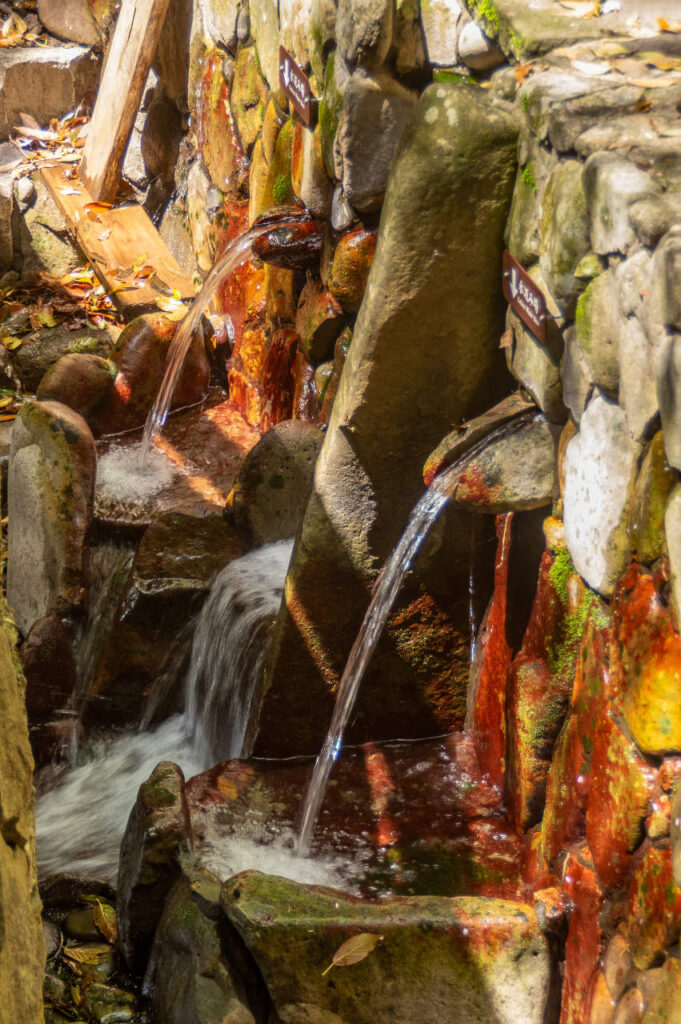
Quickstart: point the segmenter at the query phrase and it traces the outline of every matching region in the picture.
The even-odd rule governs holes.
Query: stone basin
[[[135,431],[103,439],[97,444],[98,468],[93,515],[102,525],[145,527],[163,513],[173,512],[196,516],[207,515],[221,510],[224,506],[243,458],[259,439],[260,432],[249,424],[235,405],[224,399],[224,391],[216,387],[205,401],[170,417],[161,435],[156,438],[150,454],[149,472],[138,469],[141,432]]]
[[[273,873],[293,872],[292,877],[333,883],[369,897],[403,894],[472,895],[518,899],[526,894],[520,877],[521,847],[499,808],[499,793],[478,773],[471,740],[461,733],[418,743],[370,744],[345,750],[334,769],[323,804],[311,861],[296,858],[292,850],[313,761],[309,759],[226,761],[187,782],[186,790],[194,838],[194,854],[200,863],[223,878],[246,866],[256,864]]]

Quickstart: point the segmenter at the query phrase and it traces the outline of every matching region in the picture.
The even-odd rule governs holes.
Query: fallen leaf
[[[349,939],[339,947],[333,957],[331,964],[322,972],[322,976],[326,975],[332,967],[340,967],[353,965],[361,961],[373,951],[378,943],[382,940],[384,936],[371,933],[362,933]]]
[[[100,201],[94,201],[87,204],[84,209],[86,214],[96,213],[100,211],[107,211],[113,209],[113,204]]]
[[[10,421],[16,419],[16,414],[12,414],[10,415],[0,415],[0,422],[5,422]]]
[[[655,52],[642,52],[637,56],[648,65],[663,71],[677,70],[681,69],[681,58],[667,55]]]
[[[32,115],[20,112],[19,116],[23,126],[25,127],[34,128],[38,129],[40,126],[36,119]]]
[[[678,84],[681,80],[681,76],[677,75],[663,75],[658,77],[632,78],[628,79],[629,84],[645,89],[664,88]]]
[[[0,408],[6,408],[13,403],[14,399],[11,397],[4,397],[0,399]]]
[[[529,64],[514,66],[514,75],[517,82],[520,83],[524,82],[533,70],[533,65]]]
[[[606,62],[592,62],[577,60],[573,60],[572,65],[577,71],[589,77],[597,77],[609,73],[612,69],[611,65]]]
[[[111,954],[113,948],[108,944],[87,944],[89,945],[65,947],[64,952],[64,956],[77,963],[85,963],[85,964],[101,962],[105,957]]]
[[[2,343],[5,348],[10,351],[14,351],[20,347],[22,343],[22,339],[15,337],[9,336],[2,339]]]
[[[110,904],[98,900],[93,910],[93,919],[96,926],[108,942],[115,943],[118,937],[117,921],[115,908]]]
[[[561,0],[561,5],[570,11],[579,18],[586,18],[597,17],[599,13],[599,5],[598,0],[594,3],[593,0]]]
[[[512,328],[505,331],[500,340],[499,345],[499,349],[505,349],[511,347],[514,337]]]

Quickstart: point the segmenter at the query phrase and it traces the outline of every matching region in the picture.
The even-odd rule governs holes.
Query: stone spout
[[[296,269],[304,267],[318,259],[322,248],[323,235],[319,225],[304,208],[283,206],[267,211],[255,220],[252,227],[259,228],[271,224],[271,230],[255,239],[252,245],[252,252],[264,262],[276,266],[291,269]]]

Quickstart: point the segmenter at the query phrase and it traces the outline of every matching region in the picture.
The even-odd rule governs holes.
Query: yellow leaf
[[[4,397],[0,399],[0,409],[5,408],[12,404],[14,400],[12,397]]]
[[[2,339],[2,343],[4,347],[10,351],[14,351],[20,347],[22,343],[22,339],[15,337],[9,336]]]
[[[663,71],[677,70],[681,69],[681,58],[677,57],[669,56],[660,53],[650,52],[642,52],[637,56],[647,64]]]
[[[66,947],[63,952],[65,957],[77,963],[98,963],[111,954],[113,948],[108,944],[89,944],[87,945]]]
[[[669,31],[669,23],[666,18],[661,17],[657,17],[657,24],[660,30],[665,31]]]
[[[72,984],[70,987],[71,996],[74,1003],[78,1008],[82,1001],[82,996],[79,985]]]
[[[669,74],[657,77],[629,78],[627,83],[646,89],[663,88],[675,85],[681,82],[681,77]]]
[[[322,977],[333,967],[349,966],[358,963],[371,953],[384,936],[371,933],[362,933],[351,938],[342,944],[335,953],[331,964],[322,973]]]
[[[96,926],[102,934],[110,943],[116,943],[118,936],[116,912],[113,906],[98,899],[96,905],[93,909],[93,919]]]

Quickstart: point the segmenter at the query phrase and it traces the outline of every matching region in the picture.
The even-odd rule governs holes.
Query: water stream
[[[442,509],[450,499],[452,486],[459,472],[458,462],[438,475],[414,508],[401,538],[378,578],[367,610],[349,656],[338,687],[335,706],[329,730],[315,765],[305,800],[297,850],[300,856],[309,856],[315,827],[324,797],[330,773],[342,747],[345,731],[356,701],[361,682],[402,584],[422,543]]]
[[[271,626],[280,604],[293,542],[285,541],[259,548],[226,566],[215,580],[209,596],[199,616],[186,683],[184,711],[151,730],[126,733],[110,741],[95,744],[86,763],[67,771],[57,786],[39,797],[36,814],[38,861],[41,875],[66,870],[115,880],[119,845],[138,789],[162,759],[177,762],[188,779],[222,759],[242,755],[248,715],[248,701],[255,699]]]

